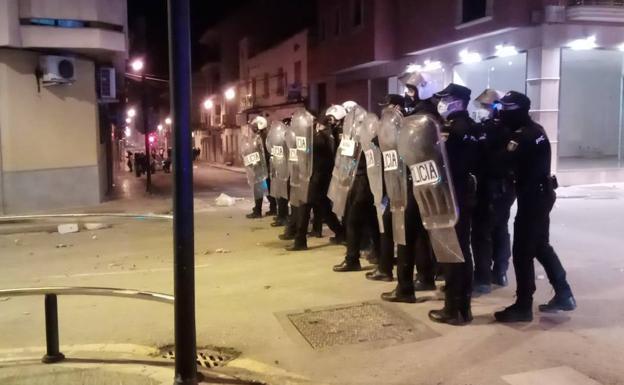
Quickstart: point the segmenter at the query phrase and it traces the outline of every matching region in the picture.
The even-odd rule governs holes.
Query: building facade
[[[112,181],[111,152],[114,132],[111,119],[119,70],[124,70],[127,48],[127,19],[126,2],[122,0],[0,0],[0,213],[17,213],[94,204],[101,201]]]
[[[594,183],[624,180],[623,96],[624,62],[624,3],[620,1],[571,0],[567,1],[532,0],[444,0],[433,2],[366,0],[318,1],[318,30],[310,51],[310,79],[311,106],[322,106],[351,99],[374,111],[378,108],[376,102],[387,92],[403,93],[396,77],[410,64],[420,65],[439,89],[451,82],[462,84],[472,89],[474,98],[486,88],[526,92],[533,102],[531,114],[547,131],[553,147],[553,171],[557,173],[562,184]]]

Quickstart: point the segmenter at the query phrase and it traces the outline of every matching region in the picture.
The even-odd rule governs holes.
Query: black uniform
[[[566,279],[566,273],[557,255],[549,242],[549,229],[550,221],[549,214],[554,204],[556,197],[555,191],[556,181],[550,176],[551,166],[551,150],[549,140],[543,128],[533,121],[529,121],[513,132],[507,145],[507,149],[513,162],[517,188],[518,209],[514,225],[513,260],[517,281],[517,304],[524,308],[531,308],[533,296],[536,289],[533,257],[537,259],[543,266],[557,296],[564,298],[572,297],[571,289]]]
[[[259,135],[261,136],[264,149],[265,158],[267,166],[270,166],[270,153],[267,149],[266,141],[267,137],[267,130],[260,130]],[[267,199],[269,202],[269,210],[268,215],[275,215],[277,212],[277,204],[275,198],[267,195]],[[253,209],[253,214],[261,214],[262,208],[263,198],[255,199],[255,205]],[[267,190],[271,191],[270,190],[270,177],[267,177],[266,181],[267,183]]]
[[[474,254],[475,269],[474,274],[475,285],[484,285],[488,288],[491,283],[506,285],[506,274],[511,254],[511,245],[508,224],[510,213],[510,209],[515,199],[515,189],[511,166],[506,153],[506,147],[511,131],[497,119],[490,119],[478,125],[478,134],[477,203],[473,217],[471,242]]]
[[[359,160],[357,171],[348,198],[348,215],[345,216],[345,220],[347,241],[347,253],[344,261],[349,265],[359,266],[360,250],[364,230],[368,229],[371,237],[371,244],[374,254],[379,255],[380,239],[379,227],[374,202],[374,197],[370,188],[366,168],[366,158],[362,155]]]
[[[333,141],[330,130],[325,129],[315,132],[313,139],[313,170],[309,185],[309,196],[308,203],[300,205],[298,215],[297,230],[295,238],[295,247],[307,247],[307,231],[310,219],[310,212],[314,204],[316,216],[316,208],[318,208],[318,213],[323,220],[339,239],[344,239],[344,230],[338,219],[331,209],[331,203],[327,195],[331,178],[334,162],[335,153]]]
[[[446,141],[446,146],[452,181],[456,196],[456,200],[459,207],[459,218],[455,227],[465,263],[451,263],[443,264],[444,273],[446,282],[445,309],[451,312],[461,311],[469,313],[473,279],[473,263],[470,245],[471,218],[476,196],[476,185],[473,174],[475,169],[476,159],[476,146],[477,140],[474,136],[474,123],[466,111],[458,111],[449,115],[444,125],[442,134]]]
[[[411,190],[413,184],[410,171],[406,169],[408,190],[407,197],[407,204],[405,208],[405,245],[397,245],[397,274],[398,284],[394,295],[382,295],[382,299],[395,301],[399,298],[404,298],[413,301],[415,289],[426,290],[435,290],[435,260],[428,233],[423,225],[418,205]],[[392,225],[392,214],[388,208],[383,214],[384,226],[384,233],[381,238],[381,250],[378,269],[381,274],[392,276],[392,258],[394,254],[394,249]],[[409,104],[409,110],[407,103],[404,109],[404,115],[424,113],[438,116],[436,108],[430,100],[421,100],[414,103],[406,99]],[[415,287],[414,276],[414,266],[416,266],[418,287]]]

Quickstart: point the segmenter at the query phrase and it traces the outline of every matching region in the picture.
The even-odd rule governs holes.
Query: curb
[[[245,173],[244,169],[237,168],[219,164],[213,163],[208,163],[207,165],[210,167],[214,168],[228,171],[241,174],[245,174]]]

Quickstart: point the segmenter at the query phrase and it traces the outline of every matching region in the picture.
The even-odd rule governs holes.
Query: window
[[[334,13],[334,23],[333,30],[334,36],[336,36],[340,35],[341,31],[341,13],[339,8],[336,8],[336,9]]]
[[[263,96],[264,98],[268,98],[270,94],[269,87],[269,74],[267,73],[264,74],[263,85]]]
[[[353,0],[353,7],[352,12],[353,10],[352,17],[353,27],[358,27],[362,25],[363,21],[363,0]]]
[[[488,16],[488,0],[462,0],[461,5],[461,23],[466,23],[483,18]]]
[[[294,83],[297,84],[301,84],[302,82],[301,75],[302,69],[302,65],[301,61],[297,61],[294,65]]]
[[[283,96],[285,92],[285,82],[286,82],[284,70],[281,66],[279,69],[278,67],[277,80],[277,85],[276,94],[280,96]]]

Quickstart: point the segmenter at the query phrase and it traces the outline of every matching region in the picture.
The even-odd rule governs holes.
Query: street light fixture
[[[142,59],[136,59],[132,61],[130,65],[133,71],[136,72],[140,72],[142,71],[144,67],[144,63]]]
[[[161,124],[160,123],[157,127],[158,131],[162,131],[163,129],[163,125]]]
[[[172,124],[172,121],[170,117],[167,117],[165,120],[165,124],[170,125]]]
[[[224,95],[227,101],[228,100],[232,100],[235,98],[236,94],[235,89],[232,87],[225,91]]]
[[[136,116],[136,112],[135,108],[131,108],[127,110],[127,116],[130,118],[132,118]]]
[[[126,137],[130,137],[131,135],[131,129],[129,127],[125,127],[125,135]]]
[[[128,117],[125,119],[125,121],[128,125],[129,124],[132,122],[132,118]]]
[[[214,104],[212,100],[210,99],[208,99],[204,101],[203,105],[204,109],[209,110],[213,108],[214,106]]]

